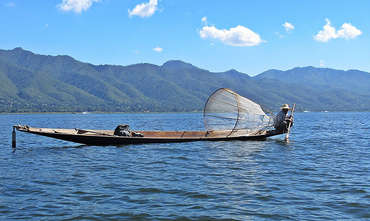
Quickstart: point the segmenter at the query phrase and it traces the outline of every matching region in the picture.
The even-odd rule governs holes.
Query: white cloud
[[[361,30],[360,30],[353,26],[349,23],[345,23],[342,25],[340,30],[336,31],[335,27],[331,26],[331,23],[329,19],[326,19],[326,23],[323,27],[323,30],[320,30],[314,37],[315,40],[321,42],[327,42],[331,39],[341,38],[348,39],[353,39],[362,34]]]
[[[338,36],[347,39],[351,39],[355,38],[363,33],[360,30],[353,26],[349,23],[344,23],[341,27],[341,28],[338,32]]]
[[[294,30],[295,26],[294,28],[294,25],[290,24],[292,23],[286,22],[283,24],[282,25],[285,29],[287,32],[293,30]]]
[[[158,0],[149,0],[149,2],[147,3],[143,3],[136,5],[134,9],[132,10],[128,10],[129,16],[131,17],[133,16],[148,17],[152,16],[157,10]]]
[[[163,51],[163,48],[159,47],[157,47],[153,48],[154,51],[159,52],[159,53]]]
[[[331,23],[329,19],[326,19],[326,23],[323,27],[323,30],[319,31],[318,34],[314,36],[314,39],[321,42],[326,42],[332,39],[338,38],[335,28],[331,26]]]
[[[201,18],[202,23],[206,25],[207,23],[207,17],[205,16]]]
[[[206,38],[210,38],[217,39],[226,44],[227,45],[243,47],[248,46],[255,46],[259,44],[263,41],[258,34],[247,28],[243,26],[239,25],[237,26],[228,30],[226,29],[218,29],[214,26],[204,26],[200,31],[200,37],[204,39]]]
[[[63,0],[61,4],[58,5],[59,8],[64,11],[73,11],[76,13],[80,13],[87,10],[91,7],[94,2],[98,2],[101,0]]]

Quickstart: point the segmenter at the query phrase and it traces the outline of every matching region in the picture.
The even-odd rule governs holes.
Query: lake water
[[[104,129],[114,129],[117,124],[128,123],[132,129],[143,130],[203,130],[202,114],[195,113],[175,114],[160,114],[0,114],[0,194],[0,220],[196,220],[336,220],[340,219],[363,220],[370,220],[370,113],[297,113],[289,144],[285,143],[282,136],[262,141],[203,142],[164,144],[154,144],[98,147],[94,146],[85,146],[24,133],[17,132],[17,150],[13,154],[11,147],[11,126],[15,124],[26,124],[36,127]]]

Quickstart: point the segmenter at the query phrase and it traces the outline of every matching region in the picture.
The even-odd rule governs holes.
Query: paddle
[[[285,141],[288,142],[289,142],[289,136],[292,120],[293,122],[293,116],[295,108],[295,105],[297,104],[293,104],[293,107],[291,111],[291,121],[289,121],[289,122],[286,135],[285,137]]]
[[[86,130],[75,128],[75,130],[76,130],[78,134],[89,133],[94,133],[98,135],[111,136],[113,135],[109,134],[98,132],[91,130]]]

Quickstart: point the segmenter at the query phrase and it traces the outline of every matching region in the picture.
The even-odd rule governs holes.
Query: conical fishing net
[[[230,135],[238,131],[242,131],[247,134],[253,133],[272,125],[273,121],[271,117],[267,116],[259,105],[248,99],[236,93],[229,89],[221,88],[214,92],[207,100],[204,110],[204,120],[206,131],[216,131],[221,130],[230,131]]]

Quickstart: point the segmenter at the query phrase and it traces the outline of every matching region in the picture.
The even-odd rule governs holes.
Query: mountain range
[[[196,67],[191,64],[176,60],[169,61],[160,66],[146,63],[136,64],[127,66],[113,65],[94,65],[78,61],[69,56],[60,56],[38,55],[19,47],[12,50],[0,50],[0,112],[62,112],[97,111],[120,112],[155,111],[201,111],[209,95],[218,88],[229,88],[246,97],[260,104],[266,109],[277,111],[282,103],[296,103],[298,111],[370,111],[370,73],[357,70],[349,70],[345,71],[326,68],[304,67],[298,67],[286,71],[276,70],[269,70],[252,77],[247,74],[232,70],[216,73]]]

